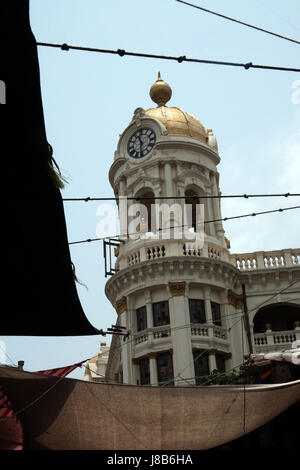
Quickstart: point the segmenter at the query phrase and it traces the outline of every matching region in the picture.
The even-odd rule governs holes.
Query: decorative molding
[[[177,282],[169,282],[168,285],[170,289],[171,295],[171,297],[180,296],[184,296],[185,292],[185,285],[186,285],[185,281],[181,281]]]
[[[232,290],[228,290],[228,303],[233,306],[237,309],[241,309],[243,306],[243,295],[234,293]]]
[[[122,269],[108,280],[105,287],[105,291],[107,296],[113,305],[115,305],[115,299],[120,297],[125,296],[139,292],[143,292],[145,288],[154,288],[154,286],[165,285],[170,289],[168,282],[177,282],[180,265],[182,269],[180,277],[183,282],[190,281],[191,277],[191,273],[189,268],[191,263],[194,265],[194,277],[193,284],[198,284],[225,289],[226,291],[226,299],[228,289],[233,289],[234,281],[239,271],[230,263],[209,258],[201,257],[196,258],[191,256],[187,257],[169,256],[144,261]],[[209,268],[212,266],[222,265],[223,276],[216,276],[213,267],[209,279],[210,286],[207,285]],[[163,265],[165,279],[158,275],[158,266]],[[132,282],[131,275],[132,271],[136,271],[136,281]],[[140,275],[140,272],[144,273],[143,280]],[[228,276],[224,275],[228,272]]]
[[[118,314],[119,315],[124,312],[127,311],[127,301],[125,296],[122,296],[116,303],[116,307],[115,307]]]

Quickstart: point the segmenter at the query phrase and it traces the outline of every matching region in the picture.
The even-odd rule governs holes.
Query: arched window
[[[294,330],[296,321],[300,321],[300,306],[295,304],[285,303],[277,303],[261,308],[256,314],[254,318],[254,333],[261,333],[265,332],[267,328],[266,325],[269,324],[272,331],[283,331]]]
[[[155,204],[154,193],[150,189],[144,188],[138,192],[134,197],[141,199],[134,202],[144,206],[145,211],[142,211],[147,214],[147,218],[143,217],[144,214],[140,214],[141,218],[141,223],[138,228],[138,231],[154,232],[156,230],[155,213],[154,207],[151,207]]]
[[[187,189],[185,192],[185,204],[191,206],[191,226],[196,232],[197,228],[197,204],[200,204],[200,200],[198,194],[192,189]]]

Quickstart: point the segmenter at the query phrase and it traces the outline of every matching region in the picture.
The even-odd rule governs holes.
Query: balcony
[[[264,252],[264,251],[250,253],[234,254],[231,255],[231,262],[242,272],[248,271],[263,270],[270,270],[276,268],[291,267],[300,266],[300,249],[284,249],[284,250]]]
[[[134,342],[135,346],[138,346],[142,344],[144,345],[149,341],[153,341],[157,342],[162,340],[164,342],[165,338],[169,338],[171,335],[171,329],[169,325],[164,325],[166,326],[150,328],[134,334]]]
[[[191,340],[193,346],[198,346],[203,345],[204,348],[211,349],[215,348],[217,349],[229,351],[228,334],[226,328],[212,324],[204,323],[206,324],[196,324],[190,324]],[[159,345],[171,346],[171,329],[170,325],[166,325],[166,326],[150,328],[134,334],[134,344],[137,352],[138,352],[145,347]],[[177,327],[174,331],[178,331]]]
[[[300,339],[300,322],[296,322],[295,328],[294,330],[280,331],[272,331],[271,329],[267,329],[264,333],[257,333],[253,335],[254,343],[254,348],[256,353],[276,351],[286,349],[290,349],[293,342]]]
[[[209,240],[204,244],[192,242],[189,240],[165,239],[167,240],[154,240],[150,237],[146,237],[134,241],[130,241],[120,247],[117,260],[116,267],[119,270],[138,264],[145,261],[165,258],[177,256],[188,258],[197,258],[202,257],[224,261],[233,264],[230,255],[229,251],[225,248],[215,243],[213,239]]]

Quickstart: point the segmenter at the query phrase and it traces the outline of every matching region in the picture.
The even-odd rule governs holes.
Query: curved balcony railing
[[[193,339],[201,338],[201,339],[205,338],[208,340],[211,338],[220,340],[224,341],[228,341],[227,329],[213,324],[190,324],[191,334]],[[153,341],[160,340],[163,338],[167,338],[171,336],[171,328],[168,324],[166,326],[150,328],[134,334],[134,341],[135,345],[139,345],[148,341],[153,340]]]
[[[128,242],[119,248],[118,256],[116,266],[120,270],[132,266],[144,261],[164,258],[177,256],[189,258],[194,257],[204,257],[212,259],[218,259],[232,264],[231,256],[227,249],[213,242],[213,240],[203,244],[186,240],[178,240],[174,239],[166,240],[154,240],[149,237],[149,239],[145,238],[140,240],[132,241]]]
[[[189,240],[178,240],[174,239],[166,240],[157,240],[146,238],[128,242],[120,247],[119,254],[116,264],[117,269],[120,270],[148,260],[160,259],[164,258],[177,256],[191,258],[205,257],[230,263],[234,266],[241,272],[247,272],[259,270],[268,270],[300,266],[300,249],[286,249],[274,251],[262,251],[250,253],[230,254],[229,250],[215,242],[212,237],[203,244],[192,242]]]

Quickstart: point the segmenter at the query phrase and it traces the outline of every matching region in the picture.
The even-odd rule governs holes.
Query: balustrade
[[[162,246],[156,246],[147,248],[146,251],[146,256],[148,260],[149,260],[166,256],[166,250],[164,245],[160,245]]]
[[[159,339],[163,338],[168,337],[171,335],[171,329],[167,327],[161,328],[162,327],[158,328],[154,328],[148,329],[142,332],[135,334],[134,338],[135,340],[135,344],[137,345],[146,342],[150,339],[156,340]]]
[[[128,266],[131,266],[140,262],[140,252],[138,251],[134,253],[133,253],[128,256]]]
[[[209,331],[208,326],[191,326],[191,335],[196,336],[208,337],[209,335]]]
[[[300,339],[300,328],[296,326],[295,330],[281,331],[273,331],[269,329],[264,333],[254,334],[254,344],[258,349],[262,348],[263,350],[267,349],[271,350],[274,346],[279,347],[276,345],[282,345],[286,347],[290,347],[295,340]]]
[[[221,327],[214,326],[213,329],[214,337],[224,340],[227,340],[227,333],[226,329],[225,329]]]
[[[208,257],[211,258],[215,259],[219,259],[221,258],[220,251],[219,252],[216,248],[208,246]]]
[[[286,267],[292,267],[296,265],[300,265],[300,253],[298,249],[294,250],[287,250],[264,252],[233,254],[231,256],[231,262],[241,271],[252,271],[258,269],[272,269]]]
[[[183,255],[186,256],[202,256],[202,252],[201,248],[194,243],[187,243],[183,245]]]

